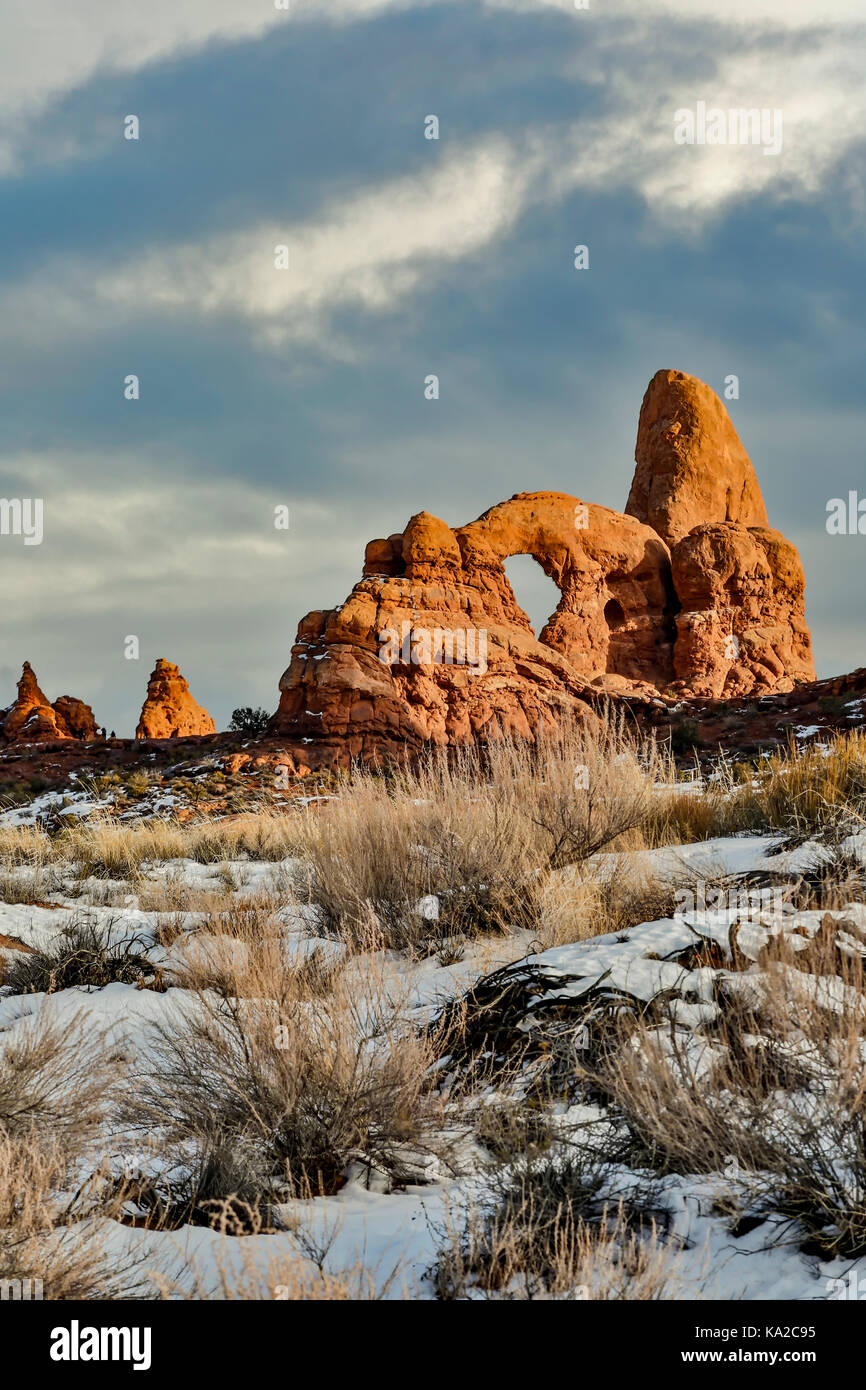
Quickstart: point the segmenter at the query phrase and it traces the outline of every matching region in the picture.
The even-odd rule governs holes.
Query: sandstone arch
[[[770,527],[756,475],[721,401],[705,384],[680,372],[662,371],[652,378],[641,409],[634,478],[625,514],[558,492],[523,492],[490,508],[474,521],[454,529],[427,511],[412,516],[405,530],[367,544],[362,578],[341,608],[308,614],[299,627],[290,665],[280,681],[280,705],[270,727],[279,734],[300,736],[318,746],[320,761],[366,757],[431,742],[447,744],[510,733],[528,737],[569,710],[582,711],[592,693],[643,695],[743,693],[790,689],[795,679],[814,679],[809,632],[805,622],[802,569],[795,548]],[[484,671],[437,660],[381,660],[380,635],[384,629],[401,638],[389,648],[403,652],[416,627],[484,634]],[[504,561],[514,555],[531,555],[559,588],[560,600],[537,638],[509,583]],[[442,648],[428,641],[417,648],[428,652]]]

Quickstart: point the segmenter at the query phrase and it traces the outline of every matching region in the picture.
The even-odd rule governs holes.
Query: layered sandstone
[[[405,530],[368,543],[362,578],[340,609],[309,613],[300,625],[270,730],[317,746],[317,760],[377,757],[389,750],[451,744],[509,734],[530,738],[567,712],[583,714],[596,694],[716,696],[791,690],[795,681],[814,679],[810,639],[804,616],[804,579],[796,549],[770,527],[755,473],[721,401],[706,385],[682,373],[665,371],[652,378],[641,409],[634,478],[625,515],[558,492],[521,493],[455,530],[425,511],[411,518]],[[560,601],[537,638],[510,587],[503,561],[514,554],[531,554],[560,589]]]
[[[25,661],[17,689],[17,699],[6,711],[0,711],[0,731],[5,741],[21,743],[48,742],[69,739],[90,741],[99,738],[99,731],[90,706],[73,696],[62,696],[52,704],[42,692],[30,663]]]
[[[158,659],[149,679],[146,697],[136,731],[136,739],[163,739],[215,734],[216,726],[208,711],[198,704],[189,692],[189,688],[177,665],[164,659]]]

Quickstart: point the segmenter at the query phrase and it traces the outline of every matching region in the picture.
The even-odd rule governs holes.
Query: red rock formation
[[[635,457],[636,467],[625,512],[650,526],[671,546],[697,526],[713,522],[734,521],[750,527],[770,527],[756,474],[721,400],[706,384],[679,371],[657,371],[646,391],[641,408]]]
[[[195,701],[189,692],[188,684],[176,665],[164,659],[158,659],[149,679],[146,697],[136,731],[136,739],[161,739],[215,734],[216,727],[209,713]]]
[[[388,750],[450,744],[507,733],[528,737],[566,711],[584,712],[591,693],[712,695],[791,690],[794,680],[815,679],[803,605],[804,581],[796,549],[770,528],[755,473],[719,398],[704,384],[679,372],[659,372],[646,391],[639,426],[634,479],[625,516],[559,492],[521,493],[455,530],[424,511],[411,519],[405,531],[368,543],[362,578],[340,609],[309,614],[300,625],[270,731],[316,745],[316,763],[378,756]],[[502,561],[515,554],[531,554],[559,587],[561,600],[537,639],[508,582]]]
[[[91,708],[73,696],[62,696],[52,705],[42,691],[29,662],[25,662],[17,688],[17,699],[6,711],[0,711],[0,731],[5,740],[18,743],[45,742],[68,739],[91,741],[100,736]]]
[[[777,531],[731,523],[718,523],[694,528],[672,551],[674,585],[684,609],[676,618],[678,634],[675,649],[677,689],[694,696],[729,697],[763,691],[785,692],[793,689],[795,681],[815,680],[810,638],[804,615],[805,580],[797,549]]]

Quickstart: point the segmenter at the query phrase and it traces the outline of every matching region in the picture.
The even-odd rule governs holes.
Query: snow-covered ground
[[[102,1234],[110,1251],[135,1253],[154,1287],[168,1280],[177,1293],[217,1297],[254,1283],[260,1297],[288,1297],[285,1269],[292,1260],[305,1259],[311,1279],[320,1277],[310,1251],[319,1249],[321,1270],[342,1276],[359,1297],[375,1288],[383,1297],[434,1297],[432,1274],[446,1232],[463,1210],[484,1202],[490,1180],[490,1155],[472,1140],[468,1125],[452,1172],[431,1163],[428,1182],[391,1191],[380,1173],[356,1163],[336,1194],[279,1206],[286,1230],[234,1238],[197,1225],[162,1231],[105,1222]],[[485,975],[505,967],[535,972],[535,1003],[574,1000],[601,986],[644,1002],[667,992],[672,1023],[696,1034],[718,1010],[711,987],[717,974],[734,974],[734,961],[711,967],[683,959],[702,938],[730,957],[733,927],[741,972],[758,974],[768,942],[785,937],[797,951],[819,932],[827,914],[771,901],[743,910],[742,901],[719,908],[688,904],[670,917],[543,951],[527,932],[467,942],[454,962],[384,951],[352,957],[346,978],[376,972],[409,1024],[420,1026]],[[213,930],[202,946],[195,910],[173,912],[174,938],[166,945],[161,929],[167,913],[143,910],[127,885],[96,879],[76,882],[74,895],[54,894],[52,904],[0,903],[0,962],[21,957],[14,943],[40,951],[49,949],[71,919],[92,921],[113,944],[135,943],[166,982],[162,991],[121,983],[22,995],[0,987],[0,1056],[51,1017],[77,1026],[126,1060],[128,1088],[152,1055],[154,1025],[175,1031],[198,1006],[197,996],[180,982],[191,951],[221,949]],[[654,1179],[654,1202],[668,1213],[667,1240],[681,1252],[677,1274],[683,1297],[821,1299],[833,1297],[852,1269],[866,1280],[866,1259],[828,1261],[803,1252],[790,1223],[771,1213],[746,1233],[736,1235],[719,1205],[720,1194],[737,1181],[723,1174],[685,1175],[677,1172]],[[732,836],[632,855],[599,856],[596,867],[602,876],[634,867],[679,884],[766,872],[794,875],[821,860],[821,848],[810,844],[779,854],[777,836]],[[177,860],[152,866],[143,881],[217,891],[232,875],[238,900],[274,886],[293,865],[245,860],[209,865]],[[319,932],[311,910],[288,900],[276,910],[288,959],[340,956],[346,948]],[[606,1120],[603,1108],[578,1102],[555,1114],[556,1130],[566,1144],[573,1128],[583,1136]],[[854,904],[830,914],[851,954],[866,952],[866,905]],[[105,1129],[105,1157],[122,1168],[131,1161],[121,1136]],[[623,1191],[636,1175],[612,1164],[608,1176],[610,1195]],[[120,901],[111,906],[89,901],[116,887]],[[862,857],[865,837],[856,837],[846,847]],[[228,936],[221,943],[228,952],[244,948]]]

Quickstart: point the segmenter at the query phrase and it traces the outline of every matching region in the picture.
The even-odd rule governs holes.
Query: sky
[[[828,535],[827,502],[866,489],[864,212],[866,208],[866,24],[861,0],[587,0],[366,0],[114,0],[0,0],[0,499],[43,499],[42,544],[0,534],[0,708],[12,701],[22,661],[30,660],[48,697],[78,695],[109,730],[132,734],[155,659],[173,659],[221,728],[238,705],[274,707],[300,617],[341,603],[359,578],[366,540],[398,531],[421,509],[459,526],[515,492],[554,489],[621,510],[629,492],[640,398],[657,368],[683,369],[723,392],[727,376],[740,382],[728,410],[756,468],[771,522],[799,547],[807,578],[807,611],[820,676],[866,666],[866,633],[861,615],[866,535]],[[706,107],[781,111],[782,150],[767,155],[761,145],[677,143],[675,112]],[[534,561],[522,556],[507,565],[518,598],[538,627],[558,597]],[[575,269],[575,246],[589,247],[589,268]],[[288,529],[275,527],[275,508],[288,508]],[[424,394],[429,376],[439,377],[438,400]]]

